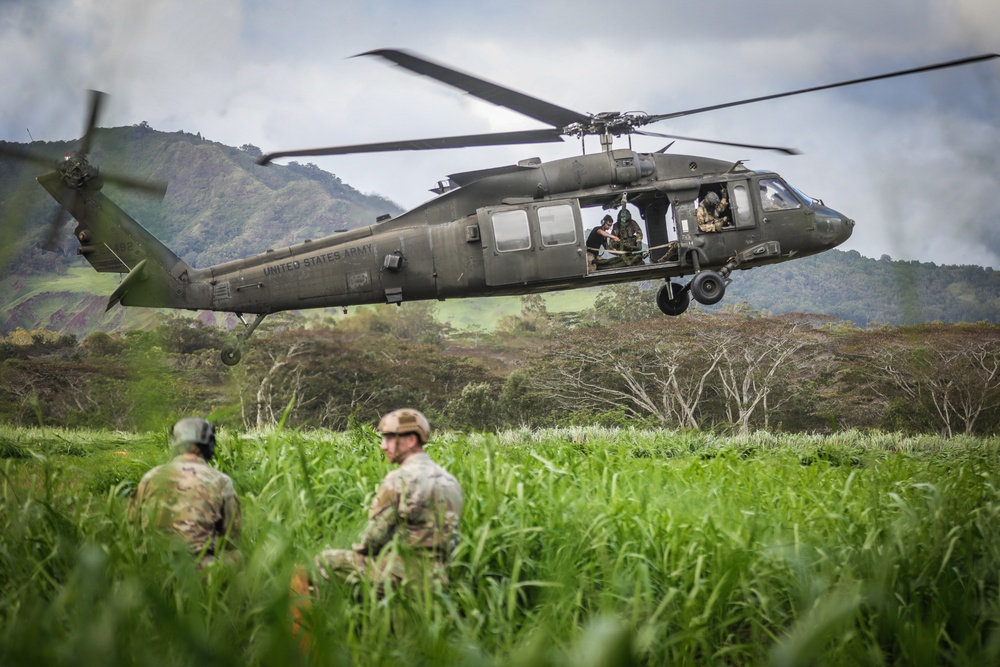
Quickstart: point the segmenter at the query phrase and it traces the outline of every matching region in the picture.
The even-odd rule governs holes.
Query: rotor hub
[[[79,152],[66,153],[64,160],[58,164],[58,168],[67,186],[71,188],[77,189],[81,188],[93,179],[97,177],[98,173],[97,168],[91,165],[84,154]]]

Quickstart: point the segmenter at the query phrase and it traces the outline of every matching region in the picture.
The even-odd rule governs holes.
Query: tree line
[[[502,318],[495,331],[456,331],[436,318],[433,302],[361,309],[350,317],[279,314],[265,320],[240,365],[230,368],[220,363],[217,350],[231,342],[231,333],[177,316],[164,316],[153,330],[90,334],[81,340],[48,332],[18,330],[0,340],[0,419],[12,424],[143,430],[163,428],[180,414],[201,414],[240,429],[266,428],[283,420],[289,427],[343,429],[377,420],[378,415],[401,405],[418,406],[442,428],[482,430],[591,424],[746,432],[757,429],[797,432],[830,432],[847,429],[877,429],[945,435],[997,433],[1000,428],[1000,326],[986,323],[859,327],[830,317],[799,314],[765,316],[740,304],[713,314],[695,308],[678,319],[657,315],[640,286],[620,285],[603,289],[594,308],[572,314],[550,313],[539,296],[523,297],[521,317]]]

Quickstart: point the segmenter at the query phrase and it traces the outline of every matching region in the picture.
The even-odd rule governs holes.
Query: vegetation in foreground
[[[402,590],[380,601],[370,589],[325,588],[314,610],[312,652],[304,658],[289,630],[287,585],[292,567],[325,546],[348,546],[364,522],[363,509],[387,467],[370,430],[221,434],[217,465],[233,477],[245,509],[244,570],[216,569],[199,578],[190,559],[134,535],[124,516],[129,494],[144,470],[168,457],[163,435],[0,429],[0,664],[26,664],[386,664],[546,665],[679,664],[996,664],[1000,656],[1000,440],[849,432],[830,437],[754,433],[732,438],[691,431],[598,429],[513,431],[492,435],[438,435],[432,454],[459,477],[467,497],[462,540],[447,591],[419,595]]]

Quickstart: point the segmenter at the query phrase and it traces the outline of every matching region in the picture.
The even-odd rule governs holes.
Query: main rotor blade
[[[659,133],[643,130],[633,130],[634,134],[664,138],[729,146],[759,150],[766,150],[778,152],[789,155],[797,155],[802,154],[797,149],[762,145],[757,145],[696,138],[677,135]]]
[[[267,154],[258,159],[258,164],[265,165],[278,158],[301,156],[318,156],[397,151],[418,150],[524,144],[533,143],[549,143],[563,141],[560,129],[546,129],[457,136],[365,144],[277,152]]]
[[[464,91],[483,100],[512,110],[560,129],[576,123],[586,123],[590,121],[590,116],[564,108],[428,60],[411,52],[391,49],[378,49],[359,54],[359,56],[369,55],[381,57],[415,73],[427,76],[438,81]]]
[[[972,64],[1000,57],[1000,54],[989,53],[935,64],[828,84],[822,85],[781,93],[757,97],[731,102],[665,114],[652,115],[647,117],[643,124],[658,122],[664,120],[769,100],[874,81],[948,68]]]
[[[92,143],[93,136],[104,101],[107,96],[102,91],[90,90],[90,97],[89,114],[80,146],[78,150],[84,154],[88,154]]]

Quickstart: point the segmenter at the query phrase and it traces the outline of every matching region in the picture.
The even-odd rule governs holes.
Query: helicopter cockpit
[[[800,202],[793,193],[781,180],[775,178],[761,179],[758,184],[762,210],[767,211],[787,210],[801,207]]]

